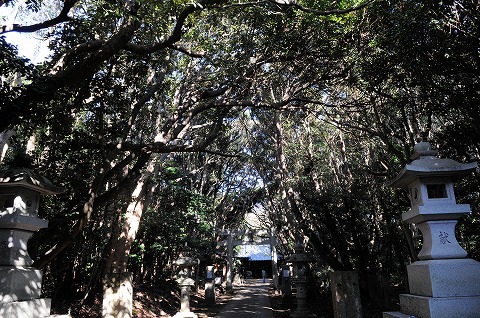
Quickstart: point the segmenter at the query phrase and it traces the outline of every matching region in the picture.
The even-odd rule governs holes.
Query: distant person
[[[266,272],[263,268],[261,272],[262,274],[262,278],[264,283],[266,280],[267,273]]]

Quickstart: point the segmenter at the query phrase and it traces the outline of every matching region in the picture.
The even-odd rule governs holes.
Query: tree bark
[[[115,259],[112,271],[118,273],[127,272],[128,260],[132,246],[134,242],[139,228],[142,215],[148,206],[147,197],[147,193],[152,191],[155,187],[155,185],[149,182],[150,178],[156,169],[156,160],[151,160],[146,170],[140,178],[131,196],[132,198],[131,202],[127,205],[125,221],[122,228],[119,239],[116,245],[114,257]]]

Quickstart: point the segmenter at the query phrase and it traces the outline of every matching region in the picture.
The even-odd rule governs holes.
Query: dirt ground
[[[134,285],[134,295],[133,318],[165,318],[172,317],[178,310],[180,301],[179,300],[178,290],[174,282],[165,282],[165,283],[154,285]],[[212,306],[205,303],[204,298],[204,290],[200,289],[197,293],[192,294],[190,303],[192,311],[200,318],[208,318],[215,317],[233,296],[217,291],[216,296],[216,304]],[[271,288],[269,291],[269,297],[271,305],[275,318],[289,318],[291,312],[295,311],[296,303],[294,296],[290,301],[283,299],[282,295]],[[310,309],[319,318],[334,318],[331,296],[328,293],[314,300],[309,301]],[[97,299],[89,305],[83,304],[72,308],[72,317],[81,318],[101,317],[101,300]],[[381,310],[372,305],[366,304],[363,309],[364,314],[363,318],[382,318]]]
[[[165,285],[162,291],[156,291],[149,288],[142,290],[141,286],[137,286],[134,298],[133,318],[145,318],[172,317],[178,310],[180,301],[176,288],[169,288],[169,292],[166,292]],[[190,305],[191,311],[195,313],[200,318],[204,318],[215,317],[232,296],[218,291],[216,293],[216,302],[214,306],[205,304],[204,291],[202,288],[196,293],[191,294]]]
[[[292,301],[284,300],[281,294],[275,293],[273,289],[269,290],[269,295],[271,304],[275,318],[290,318],[289,314],[295,310],[296,306],[295,298],[290,299]],[[309,303],[311,312],[316,314],[317,318],[334,318],[332,299],[330,294],[324,294],[316,300],[310,300]],[[363,305],[363,318],[382,318],[382,310],[374,305],[369,303]]]
[[[142,318],[171,317],[177,312],[179,302],[178,295],[172,291],[169,297],[163,296],[163,301],[149,301],[141,291],[137,289],[135,300],[134,317]],[[199,291],[191,296],[191,310],[198,315],[199,318],[208,318],[215,317],[232,297],[232,296],[225,293],[216,292],[216,304],[213,306],[206,304],[204,300],[204,292],[201,288]],[[275,292],[272,287],[269,291],[269,296],[270,302],[275,318],[289,318],[291,313],[296,309],[296,301],[294,296],[290,301],[284,300],[282,296],[279,292]],[[334,318],[332,302],[330,294],[325,294],[315,300],[309,301],[310,309],[319,318]],[[382,318],[382,310],[371,304],[364,304],[363,309],[363,318]]]

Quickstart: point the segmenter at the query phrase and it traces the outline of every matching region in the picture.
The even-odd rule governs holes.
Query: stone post
[[[177,280],[176,280],[180,288],[180,311],[176,313],[173,317],[176,318],[197,318],[197,315],[190,311],[190,299],[191,287],[195,285],[195,280],[191,278],[192,274],[192,267],[197,264],[197,260],[193,259],[190,255],[190,250],[185,244],[185,246],[179,258],[174,262],[178,269]]]
[[[292,296],[291,279],[290,270],[289,266],[285,265],[283,266],[282,267],[282,303],[286,305],[290,305],[292,302]]]
[[[198,293],[199,289],[199,281],[200,263],[200,259],[197,259],[197,262],[194,268],[195,274],[195,293]]]
[[[334,318],[362,318],[363,316],[357,272],[353,271],[338,271],[334,272],[330,272],[329,274],[333,305],[334,313]]]
[[[205,285],[205,300],[206,304],[211,305],[215,305],[215,300],[216,302],[215,295],[215,283],[214,270],[214,266],[207,266],[206,278]]]
[[[399,188],[408,188],[411,202],[411,209],[401,215],[404,222],[416,224],[423,234],[423,246],[418,256],[420,260],[408,266],[407,270],[410,294],[400,294],[400,302],[401,312],[385,312],[382,317],[401,317],[412,316],[426,318],[450,318],[454,317],[469,318],[480,317],[480,263],[466,258],[467,253],[458,243],[455,236],[455,226],[458,220],[462,215],[470,213],[470,206],[466,204],[456,204],[453,182],[466,176],[477,168],[477,163],[462,164],[450,159],[441,159],[436,157],[437,151],[432,149],[430,143],[422,141],[415,146],[415,152],[412,158],[413,162],[405,167],[395,179],[390,182],[391,186]]]
[[[276,239],[275,239],[273,230],[272,229],[269,233],[269,240],[271,252],[272,266],[272,279],[273,287],[276,293],[278,292],[279,281],[278,276],[277,252],[276,247]]]
[[[32,267],[32,260],[28,254],[27,248],[28,240],[34,232],[47,227],[49,221],[38,219],[38,209],[41,196],[61,193],[63,189],[53,185],[46,179],[36,174],[32,170],[20,168],[0,170],[0,309],[0,318],[30,318],[45,317],[50,315],[50,299],[40,298],[43,272]]]
[[[133,287],[132,285],[133,277],[132,273],[127,272],[125,273],[115,273],[106,275],[103,280],[103,290],[102,313],[103,318],[132,318],[133,300]]]
[[[307,282],[306,275],[306,268],[307,262],[311,260],[304,251],[304,247],[302,243],[297,243],[295,247],[295,253],[286,260],[294,264],[294,285],[295,283],[297,294],[296,292],[297,307],[295,311],[289,317],[296,318],[304,318],[317,317],[309,309],[307,303],[307,291],[306,286]]]
[[[227,262],[226,283],[226,292],[229,293],[233,293],[233,281],[232,283],[233,277],[233,234],[231,230],[228,231],[227,246],[228,253],[227,258]]]

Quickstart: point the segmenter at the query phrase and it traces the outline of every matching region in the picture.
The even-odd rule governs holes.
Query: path
[[[274,318],[268,295],[268,289],[270,284],[269,280],[263,284],[262,280],[247,280],[247,283],[240,286],[235,287],[234,292],[234,296],[228,302],[218,315],[214,318],[250,318],[255,317]]]

